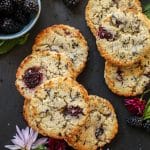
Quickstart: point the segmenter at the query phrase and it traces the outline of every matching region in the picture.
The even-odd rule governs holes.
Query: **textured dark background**
[[[39,20],[35,27],[31,30],[29,39],[27,43],[23,46],[19,46],[15,48],[9,53],[0,57],[0,150],[4,150],[4,144],[10,144],[10,140],[15,133],[15,125],[17,125],[21,128],[27,126],[23,119],[22,113],[23,99],[17,91],[14,84],[15,82],[15,76],[16,70],[20,63],[27,55],[31,53],[31,49],[35,36],[44,28],[51,25],[56,24],[67,24],[75,27],[80,29],[83,34],[88,42],[90,48],[88,61],[85,69],[83,73],[79,76],[78,81],[84,85],[90,94],[95,94],[103,97],[109,99],[115,108],[118,116],[119,122],[119,134],[112,143],[106,146],[106,150],[108,148],[111,150],[150,150],[150,135],[138,129],[132,129],[127,126],[125,120],[129,115],[125,108],[123,104],[123,97],[120,97],[114,94],[109,90],[105,84],[104,77],[104,59],[101,57],[96,49],[95,40],[87,26],[84,17],[84,11],[87,1],[88,0],[83,0],[82,4],[77,8],[73,11],[68,9],[62,2],[62,0],[42,0],[42,12]],[[150,0],[145,0],[146,3],[150,2]]]

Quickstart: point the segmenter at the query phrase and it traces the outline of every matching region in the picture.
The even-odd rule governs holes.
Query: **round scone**
[[[141,4],[139,0],[89,0],[87,6],[86,5],[86,10],[85,14],[87,23],[91,30],[94,35],[96,36],[98,32],[98,30],[102,20],[109,14],[116,11],[118,9],[126,10],[127,9],[134,9],[139,11],[142,12],[142,9]]]
[[[114,109],[110,102],[100,97],[96,96],[89,96],[90,104],[90,113],[85,125],[83,125],[78,133],[79,134],[70,134],[66,139],[66,140],[74,149],[81,150],[97,150],[98,148],[102,148],[105,144],[110,143],[110,142],[116,135],[118,131],[118,123]]]
[[[25,98],[29,98],[33,95],[35,91],[38,86],[46,81],[56,77],[63,76],[69,77],[76,78],[76,75],[73,69],[73,65],[71,61],[69,61],[67,56],[65,56],[65,54],[47,51],[39,51],[41,52],[37,52],[28,56],[23,60],[18,69],[16,75],[16,86],[18,90]]]
[[[101,55],[108,61],[119,66],[130,66],[135,63],[139,61],[147,52],[150,48],[150,21],[146,16],[139,12],[137,12],[133,10],[122,11],[118,10],[112,14],[102,21],[102,23],[99,29],[99,32],[96,40],[98,49]]]
[[[42,85],[35,91],[35,95],[30,99],[28,99],[30,108],[30,114],[25,112],[29,110],[28,109],[24,108],[24,114],[29,115],[31,115],[29,116],[25,116],[25,118],[31,127],[36,130],[43,134],[51,137],[60,139],[64,138],[69,134],[78,132],[79,129],[81,125],[85,124],[87,117],[89,113],[89,100],[87,91],[79,84],[74,80],[70,78],[60,77],[57,78],[54,78]]]
[[[105,79],[106,83],[111,91],[118,95],[129,97],[130,96],[135,96],[143,93],[145,89],[150,83],[150,56],[148,53],[140,62],[130,67],[121,67],[115,66],[111,64],[108,62],[105,63]]]
[[[85,39],[81,33],[76,29],[72,27],[65,25],[54,25],[45,29],[40,33],[37,36],[35,40],[35,42],[33,46],[33,52],[36,51],[50,50],[58,52],[63,52],[69,57],[72,62],[74,66],[74,70],[78,73],[77,74],[81,73],[84,67],[87,60],[88,52],[88,48],[87,43]]]

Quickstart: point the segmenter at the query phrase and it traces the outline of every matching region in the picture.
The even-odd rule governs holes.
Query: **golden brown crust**
[[[93,116],[91,118],[92,121],[91,120],[90,125],[88,122],[89,118],[86,123],[81,129],[78,133],[76,136],[76,134],[72,134],[68,136],[65,140],[69,143],[70,146],[73,146],[74,149],[81,150],[95,150],[100,147],[101,148],[106,144],[110,142],[111,142],[112,138],[113,140],[114,138],[118,132],[118,123],[113,106],[106,100],[100,97],[91,95],[90,98],[90,105],[91,113],[93,113]],[[103,111],[108,111],[112,113],[112,120],[110,119],[113,123],[113,127],[110,128],[111,132],[110,130],[110,134],[108,130],[106,134],[108,134],[106,140],[102,144],[101,141],[94,142],[93,132],[94,130],[94,126],[92,129],[88,127],[91,126],[93,126],[94,120],[93,118],[97,116],[96,111],[101,104],[102,109],[100,109],[101,113],[103,113]],[[98,122],[102,122],[100,121],[99,121],[94,125],[97,126]],[[97,107],[95,109],[95,111],[93,107]],[[85,125],[85,130],[84,128]],[[106,127],[105,129],[107,130]],[[90,130],[92,131],[89,131]]]
[[[115,52],[111,51],[112,54],[110,54],[106,48],[103,48],[107,45],[104,45],[104,41],[101,41],[97,35],[97,42],[96,40],[98,50],[101,56],[103,57],[109,62],[115,65],[124,67],[133,65],[134,64],[141,60],[145,54],[149,51],[150,47],[150,43],[149,45],[144,45],[144,48],[139,50],[140,51],[138,55],[134,56],[134,55],[135,54],[131,55],[129,52],[127,56],[127,50],[125,53],[123,50],[123,52],[119,54],[117,52],[122,51],[120,50],[116,50],[115,49],[116,53],[115,55]],[[135,14],[147,28],[148,29],[150,29],[150,20],[143,14],[133,9],[129,9],[125,11],[123,11],[124,13]],[[109,16],[103,20],[103,23],[108,22],[109,22],[109,21],[111,17],[112,16]],[[120,58],[122,53],[125,57],[126,58]],[[148,37],[147,37],[148,41],[150,38]],[[129,57],[130,55],[130,59],[126,59]],[[116,48],[118,46],[117,44]],[[116,44],[115,42],[114,45]],[[120,55],[119,57],[117,56]],[[128,51],[130,51],[129,49]],[[131,58],[132,57],[132,60]]]
[[[85,12],[85,18],[88,26],[95,37],[97,36],[97,30],[91,18],[90,19],[90,15],[92,10],[93,5],[92,7],[92,1],[94,0],[89,0],[86,7]],[[135,4],[133,8],[131,6],[130,10],[131,8],[139,11],[142,12],[142,8],[141,3],[139,0],[135,0]],[[126,10],[126,9],[130,9],[128,8],[122,7],[124,8],[120,8]],[[98,10],[98,5],[97,8]],[[102,18],[104,18],[103,16]]]
[[[32,48],[33,52],[38,51],[40,50],[39,45],[46,44],[43,42],[43,38],[44,39],[49,36],[53,35],[54,32],[58,33],[59,36],[59,32],[65,32],[63,33],[62,34],[66,33],[64,34],[67,34],[62,36],[66,36],[70,34],[70,36],[78,41],[78,44],[82,46],[82,51],[84,51],[85,52],[81,54],[86,56],[84,57],[86,58],[81,58],[81,56],[79,56],[81,60],[77,63],[74,61],[72,62],[77,64],[75,64],[75,69],[74,69],[76,72],[78,76],[83,70],[85,66],[87,60],[88,52],[88,46],[87,42],[79,30],[73,27],[67,25],[59,24],[60,25],[55,25],[48,27],[40,32],[35,39],[35,40],[34,44]],[[65,49],[64,48],[63,52],[67,54],[67,55],[72,61],[73,57],[71,57],[72,53],[71,51],[70,53],[64,50],[67,50]],[[69,41],[65,40],[67,41],[64,41],[64,43]],[[48,50],[50,50],[48,46],[47,49]],[[56,51],[59,52],[62,50],[60,50]],[[78,49],[79,48],[75,49],[78,50]],[[50,42],[52,42],[51,40]],[[77,54],[78,56],[78,53]]]
[[[77,75],[73,68],[73,65],[71,61],[64,55],[66,54],[61,53],[57,53],[49,51],[38,51],[40,52],[35,52],[35,53],[28,56],[22,61],[17,71],[16,76],[16,81],[15,86],[16,84],[17,89],[20,93],[22,95],[27,98],[33,95],[35,90],[36,89],[28,89],[24,83],[23,78],[24,73],[28,68],[35,67],[39,67],[43,70],[40,72],[42,72],[44,77],[42,81],[42,83],[46,81],[51,79],[51,77],[55,77],[59,76],[58,71],[59,70],[61,71],[60,75],[60,77],[62,73],[64,75],[62,76],[72,77],[70,78],[76,79]],[[58,66],[56,71],[56,68],[55,69],[55,71],[53,70],[52,65],[53,62],[50,65],[49,62],[52,61],[53,61],[53,60],[57,62],[63,63],[62,64],[62,71]],[[54,63],[55,67],[56,67],[57,63],[56,65],[55,62]],[[64,68],[66,68],[65,72],[64,69]],[[48,59],[50,60],[47,60]],[[54,73],[54,76],[53,74]]]
[[[66,136],[72,132],[78,132],[80,126],[84,124],[88,115],[89,111],[89,105],[88,103],[89,99],[87,91],[85,90],[83,86],[79,84],[74,80],[70,78],[63,77],[59,77],[51,80],[42,85],[36,90],[35,95],[33,98],[27,100],[30,104],[31,110],[30,108],[30,113],[26,113],[27,109],[25,109],[25,117],[29,125],[37,130],[41,133],[43,133],[48,136],[55,138],[62,139]],[[65,117],[63,113],[63,109],[67,106],[77,106],[79,105],[82,109],[83,107],[83,113],[79,118],[67,116]],[[79,97],[74,99],[74,95],[71,95],[75,92],[77,92]],[[47,120],[49,117],[53,119],[51,120]],[[46,120],[50,122],[49,123],[45,122]],[[28,118],[31,116],[32,119]],[[57,116],[59,118],[54,118]],[[63,98],[60,97],[63,95]],[[60,121],[59,119],[61,119],[61,123]],[[65,126],[62,124],[66,124]],[[54,95],[56,94],[57,96]],[[32,116],[30,115],[33,114]]]

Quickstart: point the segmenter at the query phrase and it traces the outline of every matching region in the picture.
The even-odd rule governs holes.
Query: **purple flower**
[[[38,136],[38,133],[34,131],[31,128],[27,127],[24,129],[20,130],[18,126],[16,126],[17,133],[16,134],[11,141],[14,145],[5,145],[5,149],[6,148],[10,150],[20,150],[20,149],[24,150],[28,150],[35,149],[40,146],[46,144],[48,139],[46,138],[41,138],[37,140]]]

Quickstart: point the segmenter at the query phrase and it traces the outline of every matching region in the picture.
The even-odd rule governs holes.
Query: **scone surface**
[[[33,115],[31,116],[33,117],[30,123],[30,120],[27,120],[27,121],[31,127],[35,128],[35,130],[40,130],[40,133],[43,133],[51,137],[60,139],[65,138],[65,136],[73,132],[78,132],[80,126],[84,124],[88,115],[89,109],[88,98],[88,94],[86,90],[79,84],[75,81],[73,79],[69,78],[57,77],[59,78],[54,78],[46,83],[40,86],[35,93],[34,97],[32,99],[28,99],[28,100],[30,104],[30,109]],[[29,117],[24,117],[27,118]]]
[[[89,0],[87,6],[86,5],[86,10],[85,14],[87,23],[91,30],[94,35],[96,36],[100,25],[102,20],[109,14],[113,13],[114,12],[118,9],[125,9],[123,10],[129,9],[133,9],[137,10],[141,12],[142,10],[142,8],[139,0],[108,0]]]
[[[76,78],[76,75],[73,69],[73,65],[71,61],[63,53],[59,53],[47,51],[39,51],[41,52],[37,52],[28,56],[23,60],[18,69],[16,75],[16,86],[20,93],[26,98],[30,98],[34,93],[37,87],[46,81],[56,77],[63,76],[69,77]]]
[[[88,48],[87,43],[80,31],[74,28],[67,25],[54,25],[45,29],[40,33],[37,36],[35,40],[35,42],[33,46],[33,52],[35,51],[50,50],[58,52],[63,52],[69,57],[72,62],[74,66],[74,70],[78,73],[77,74],[81,73],[84,67],[87,60],[88,52]]]
[[[105,63],[105,79],[106,83],[111,91],[119,95],[128,97],[131,96],[135,96],[143,93],[146,87],[150,82],[150,57],[149,52],[140,62],[130,67],[120,67],[113,65],[108,62]]]
[[[150,20],[145,16],[142,13],[131,10],[124,11],[118,10],[103,20],[100,28],[99,29],[99,33],[97,37],[97,46],[100,53],[106,60],[114,64],[121,66],[130,66],[135,63],[139,61],[147,52],[150,48]]]
[[[81,150],[97,150],[98,148],[102,148],[104,145],[108,143],[114,138],[118,131],[118,124],[115,112],[113,106],[106,100],[100,97],[91,95],[90,97],[89,95],[90,105],[90,114],[87,120],[85,125],[83,125],[81,129],[78,133],[79,134],[71,134],[66,140],[74,149]]]

